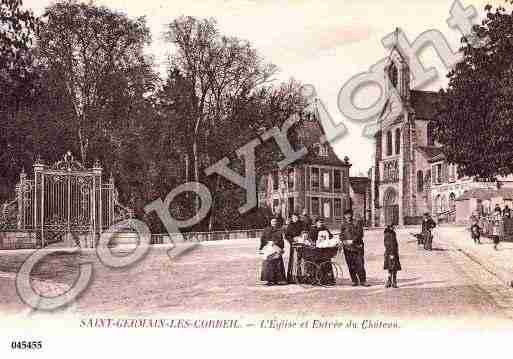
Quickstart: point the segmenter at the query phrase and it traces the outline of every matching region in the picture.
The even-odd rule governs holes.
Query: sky
[[[353,166],[350,175],[366,174],[372,164],[374,145],[372,141],[362,136],[363,124],[350,121],[341,114],[337,105],[337,97],[345,82],[358,73],[368,71],[371,66],[387,56],[388,52],[381,43],[381,39],[399,26],[411,42],[424,31],[435,29],[443,33],[454,50],[458,50],[461,34],[447,25],[452,0],[322,0],[190,0],[184,1],[172,0],[95,0],[95,4],[108,6],[132,17],[146,16],[153,38],[152,44],[146,51],[154,56],[155,64],[164,75],[166,60],[171,48],[163,40],[162,34],[167,24],[180,15],[215,18],[221,31],[225,34],[249,40],[264,58],[278,66],[280,70],[277,81],[293,78],[303,83],[313,85],[318,96],[335,122],[344,122],[349,133],[332,145],[341,159],[348,155]],[[437,57],[435,51],[428,47],[420,54],[425,68],[435,67],[439,75],[435,81],[420,89],[437,90],[447,85],[446,74],[448,70]],[[503,4],[503,1],[461,0],[463,7],[475,6],[479,18],[483,16],[484,6],[488,3],[494,5]],[[380,92],[375,88],[360,93],[354,101],[362,106],[373,102]],[[54,1],[40,0],[25,0],[24,5],[39,14]]]

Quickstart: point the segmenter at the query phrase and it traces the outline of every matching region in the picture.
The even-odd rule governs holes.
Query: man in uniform
[[[344,213],[344,222],[342,223],[340,235],[343,245],[343,249],[350,276],[354,286],[369,286],[366,282],[366,275],[364,257],[363,226],[359,223],[353,223],[353,214],[351,210],[346,210]]]

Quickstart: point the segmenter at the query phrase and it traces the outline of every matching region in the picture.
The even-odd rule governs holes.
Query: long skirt
[[[294,282],[294,277],[297,273],[293,273],[294,265],[295,267],[295,262],[298,260],[296,251],[292,245],[290,245],[288,262],[287,275],[287,280],[290,284]]]
[[[285,273],[285,269],[282,257],[274,259],[267,259],[263,261],[262,266],[261,277],[261,281],[264,281],[273,283],[277,283],[282,282],[286,280]]]
[[[388,255],[384,255],[384,270],[396,271],[400,271],[402,269],[401,266],[400,260],[398,255],[395,255],[394,258],[392,258]]]

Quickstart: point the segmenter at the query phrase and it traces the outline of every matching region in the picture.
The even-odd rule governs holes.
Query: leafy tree
[[[37,29],[38,21],[31,11],[22,8],[22,0],[0,0],[0,69],[21,70],[24,66],[26,53],[31,46],[34,33]]]
[[[502,7],[493,8],[488,4],[485,8],[486,15],[481,25],[474,27],[476,36],[481,40],[488,39],[482,47],[472,47],[473,42],[462,38],[464,59],[448,74],[449,82],[448,89],[440,91],[439,112],[436,124],[436,138],[444,147],[444,151],[449,162],[458,164],[460,173],[469,176],[477,176],[482,179],[492,179],[499,175],[506,175],[513,172],[513,138],[512,134],[513,122],[513,56],[513,12]]]
[[[264,63],[247,41],[243,41],[237,38],[223,36],[219,33],[216,23],[213,19],[197,19],[193,17],[181,17],[168,24],[167,41],[174,45],[174,52],[170,59],[170,69],[179,71],[183,80],[183,90],[187,97],[190,108],[186,117],[182,119],[184,127],[187,131],[190,145],[186,152],[191,164],[193,179],[198,183],[201,179],[200,170],[205,167],[202,161],[206,152],[206,147],[212,136],[212,130],[230,115],[227,108],[246,96],[260,86],[271,80],[276,70],[274,65]]]
[[[167,128],[173,128],[175,146],[179,147],[185,170],[185,181],[192,180],[205,183],[212,191],[214,201],[209,220],[209,230],[214,229],[216,209],[224,208],[229,193],[242,193],[228,207],[232,209],[238,208],[243,200],[243,192],[235,191],[235,186],[219,176],[204,177],[201,171],[227,155],[232,161],[232,168],[243,173],[244,164],[235,157],[235,151],[248,142],[258,137],[259,133],[276,125],[281,126],[292,114],[301,112],[305,105],[299,91],[299,84],[293,81],[275,87],[273,77],[277,72],[277,68],[263,60],[247,41],[222,35],[213,19],[199,19],[191,17],[181,17],[168,24],[167,39],[173,46],[174,51],[170,59],[168,80],[158,100],[165,105],[163,113],[167,121],[171,123]],[[280,150],[270,141],[258,149],[257,168],[259,173],[275,165]]]
[[[38,21],[31,11],[23,8],[21,0],[0,0],[0,117],[2,121],[2,129],[0,133],[0,183],[0,198],[6,199],[13,195],[13,189],[19,174],[27,159],[31,157],[30,149],[24,145],[29,142],[30,134],[27,130],[31,127],[27,117],[22,115],[25,106],[30,105],[36,90],[36,83],[38,79],[38,69],[34,64],[31,49],[32,40],[37,30]]]
[[[71,124],[75,130],[82,162],[87,162],[90,149],[98,134],[109,133],[112,128],[127,125],[114,120],[124,121],[120,116],[115,116],[115,111],[124,106],[132,107],[128,101],[119,101],[133,96],[122,96],[132,94],[134,85],[140,84],[140,77],[152,74],[142,52],[144,46],[150,42],[150,35],[144,18],[130,19],[125,15],[104,7],[68,2],[54,4],[47,8],[39,36],[38,49],[39,60],[51,71],[59,76],[72,106],[73,120]],[[110,116],[99,116],[99,114],[105,115],[110,110]],[[102,144],[103,140],[95,143]]]

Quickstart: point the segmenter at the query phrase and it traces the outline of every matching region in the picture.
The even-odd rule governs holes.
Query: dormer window
[[[328,157],[328,149],[327,145],[325,145],[317,143],[313,146],[316,148],[316,153],[317,151],[318,156],[323,157]]]
[[[304,117],[305,121],[310,122],[316,122],[316,117],[314,113],[310,111],[306,111],[304,114]]]
[[[320,147],[320,151],[319,153],[321,157],[328,157],[328,149],[326,145],[321,145]]]

